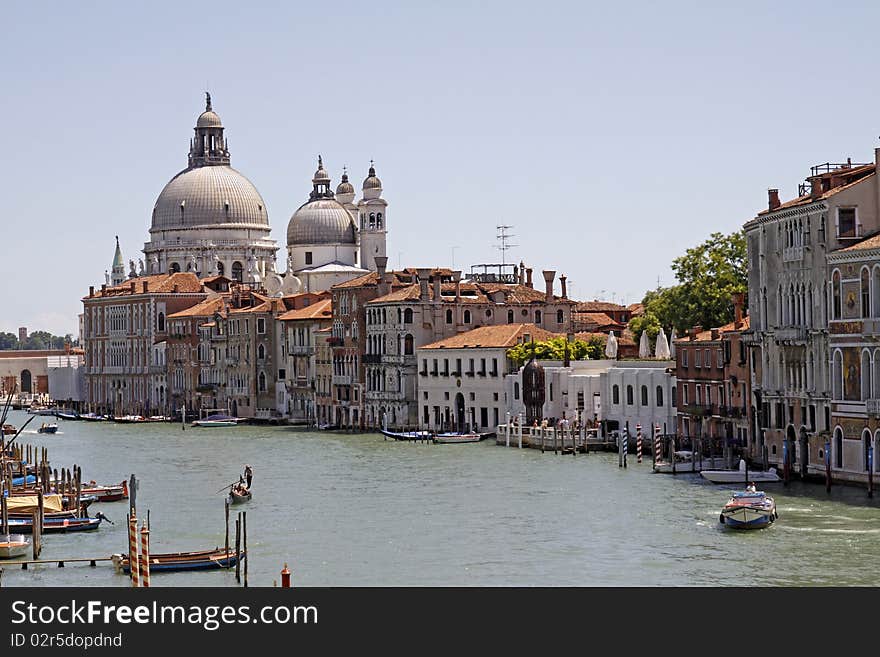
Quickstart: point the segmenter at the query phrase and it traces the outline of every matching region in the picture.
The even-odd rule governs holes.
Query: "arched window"
[[[448,324],[452,324],[453,322],[453,312],[451,309],[447,309],[446,312],[446,323]]]
[[[536,310],[535,313],[535,324],[541,324],[542,320],[542,314],[540,310]]]
[[[663,390],[662,386],[656,386],[656,406],[661,408],[664,404],[663,394]]]
[[[836,400],[843,400],[843,393],[842,355],[840,350],[836,350],[833,354],[832,359],[832,398]]]
[[[20,377],[21,385],[20,383],[21,392],[25,392],[29,393],[33,392],[32,387],[32,374],[27,368],[21,371]]]
[[[863,267],[860,274],[860,286],[861,308],[861,317],[863,318],[870,317],[871,310],[870,274],[867,267]]]
[[[266,392],[266,376],[264,372],[260,372],[258,378],[258,384],[260,392]]]
[[[370,213],[369,218],[369,227],[374,230],[376,226],[375,221],[375,213]]]
[[[413,312],[411,308],[408,308],[404,310],[404,323],[407,324],[411,324],[413,321]]]
[[[470,324],[471,322],[471,314],[470,310],[465,310],[463,316],[463,320],[465,324]]]
[[[677,388],[678,387],[674,386],[671,389],[671,404],[673,407],[677,406]]]
[[[871,299],[872,303],[871,314],[872,317],[880,317],[880,266],[875,265],[872,270],[871,281],[872,282],[871,289]]]
[[[615,384],[612,388],[612,403],[616,405],[620,403],[619,386]]]
[[[868,458],[872,435],[870,429],[866,428],[862,432],[863,464],[863,469],[867,472],[869,467]]]
[[[562,324],[564,321],[564,313],[562,309],[558,309],[560,310],[557,310],[557,316],[556,320],[558,324]]]
[[[648,406],[648,388],[644,384],[641,388],[641,406]]]
[[[169,271],[172,273],[179,273],[181,270],[179,263],[175,262],[172,262],[170,266]]]
[[[841,310],[841,277],[839,271],[835,270],[832,276],[832,294],[833,300],[832,319],[840,319],[842,315]]]
[[[627,388],[627,405],[633,405],[634,401],[633,400],[633,389],[632,385],[628,385]]]
[[[382,221],[383,221],[382,217],[382,213],[381,212],[376,214],[376,229],[381,230],[382,228]]]
[[[265,349],[264,345],[260,344],[257,349],[257,355],[258,359],[265,359]]]
[[[514,323],[514,314],[513,310],[508,310],[507,317],[507,321],[509,324]]]
[[[157,318],[157,331],[165,331],[165,316],[163,312],[159,312]]]
[[[407,334],[404,339],[404,355],[413,355],[413,337],[411,334]]]
[[[218,261],[217,264],[217,274],[220,276],[224,276],[225,270],[225,268],[223,263]]]
[[[861,395],[861,400],[867,400],[872,398],[871,391],[871,368],[870,355],[868,350],[863,350],[861,354],[860,371]]]
[[[399,325],[402,321],[402,316],[403,316],[401,308],[397,308],[398,319],[398,323]]]
[[[236,261],[232,263],[231,271],[232,277],[231,275],[232,280],[240,282],[243,280],[243,267],[242,262]]]
[[[514,399],[518,400],[520,397],[520,387],[519,382],[514,382]]]

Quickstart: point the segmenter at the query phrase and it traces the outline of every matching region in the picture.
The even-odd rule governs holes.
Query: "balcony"
[[[289,347],[289,354],[294,355],[310,355],[314,353],[314,347],[309,345],[294,345]]]
[[[685,406],[682,412],[695,417],[709,417],[714,414],[715,408],[713,405],[699,404],[691,404]]]
[[[719,417],[740,418],[742,415],[742,409],[738,407],[719,406],[717,409],[717,414]]]
[[[880,399],[867,399],[866,402],[866,406],[867,414],[873,416],[880,416]]]
[[[805,327],[786,327],[776,329],[774,333],[774,338],[777,342],[794,343],[806,343],[808,336],[808,329]]]
[[[793,262],[803,260],[804,246],[793,246],[783,249],[783,262]]]
[[[352,377],[349,375],[332,375],[332,385],[351,385],[352,381]]]
[[[473,377],[475,375],[474,371],[468,371],[464,373],[466,374],[465,375],[469,377]]]

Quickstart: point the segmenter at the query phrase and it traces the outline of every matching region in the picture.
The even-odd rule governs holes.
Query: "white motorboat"
[[[767,496],[763,491],[757,491],[753,486],[749,486],[745,492],[734,492],[729,500],[722,510],[718,521],[728,527],[738,529],[753,529],[762,528],[770,525],[778,518],[775,502],[772,497]]]
[[[482,438],[481,434],[472,432],[462,432],[458,433],[439,433],[434,436],[433,441],[434,443],[443,444],[451,444],[466,443],[479,442]]]
[[[702,477],[714,483],[742,483],[744,486],[750,482],[770,483],[782,481],[775,468],[771,467],[766,471],[747,470],[745,461],[741,459],[737,470],[722,469],[718,470],[702,470],[700,473]]]
[[[704,468],[713,469],[720,465],[723,461],[722,456],[714,456],[710,457],[704,456],[700,459],[700,455],[689,450],[679,450],[674,452],[675,468],[674,472],[677,474],[683,474],[700,472]],[[665,473],[673,473],[673,464],[666,460],[660,460],[655,463],[654,468],[654,472]]]
[[[25,555],[32,544],[29,538],[21,534],[7,534],[5,535],[0,535],[0,559],[10,559]]]

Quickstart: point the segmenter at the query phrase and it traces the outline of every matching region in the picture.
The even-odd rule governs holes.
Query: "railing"
[[[332,375],[332,385],[351,385],[351,376],[347,375]]]
[[[867,414],[869,415],[880,416],[880,399],[867,399],[866,404]]]
[[[691,404],[686,406],[682,409],[684,413],[694,416],[709,416],[713,415],[715,409],[714,405],[698,404]]]
[[[295,345],[289,347],[289,353],[295,355],[311,355],[314,351],[314,347],[310,345]]]
[[[806,341],[808,330],[806,327],[787,327],[775,329],[774,336],[776,340],[785,341]]]

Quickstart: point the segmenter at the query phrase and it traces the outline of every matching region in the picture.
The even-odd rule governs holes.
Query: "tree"
[[[593,336],[587,341],[577,339],[569,343],[563,335],[544,341],[522,343],[508,350],[507,355],[515,364],[521,365],[534,357],[538,360],[547,360],[564,361],[567,343],[569,360],[583,360],[600,358],[604,355],[605,341],[598,336]]]
[[[688,250],[673,261],[672,268],[678,281],[677,285],[647,292],[642,302],[645,307],[645,316],[651,314],[660,326],[674,328],[680,333],[691,327],[699,325],[707,329],[724,325],[733,320],[732,294],[746,292],[748,271],[746,241],[743,231],[738,231],[726,236],[717,232],[711,234],[705,242]],[[653,320],[636,317],[631,321],[630,327],[632,331],[653,325]]]
[[[12,333],[6,332],[0,332],[0,350],[14,349],[18,347],[18,339],[16,335]]]

